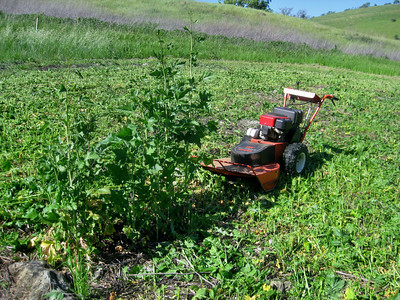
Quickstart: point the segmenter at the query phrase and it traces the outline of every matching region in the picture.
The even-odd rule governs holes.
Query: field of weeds
[[[399,79],[395,77],[375,75],[318,66],[203,60],[193,69],[197,87],[183,95],[181,82],[189,76],[189,65],[180,65],[158,53],[159,60],[149,59],[81,61],[77,64],[41,66],[9,66],[0,72],[1,134],[0,174],[1,206],[0,216],[2,253],[14,251],[47,260],[56,267],[69,255],[86,254],[78,263],[88,266],[84,274],[75,274],[75,278],[85,278],[86,291],[76,283],[75,288],[82,298],[105,298],[114,291],[122,299],[131,297],[185,299],[194,297],[218,299],[293,298],[341,298],[351,299],[395,296],[399,288],[399,162],[398,150],[400,146],[398,100]],[[283,87],[294,86],[300,80],[300,88],[320,94],[332,93],[340,98],[336,106],[326,102],[306,139],[311,159],[305,176],[292,178],[282,174],[275,192],[265,194],[256,183],[242,181],[231,182],[197,168],[190,155],[213,158],[226,156],[245,133],[247,124],[258,120],[259,115],[281,104]],[[175,109],[163,105],[172,102],[169,92],[186,105]],[[175,69],[167,83],[162,75],[163,65]],[[165,122],[164,110],[169,112],[173,123]],[[189,117],[189,124],[179,117],[183,114]],[[79,270],[70,265],[70,273]],[[187,105],[194,107],[194,111],[187,111]],[[164,129],[174,132],[171,136]]]

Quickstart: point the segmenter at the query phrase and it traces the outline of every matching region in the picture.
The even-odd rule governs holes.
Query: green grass
[[[118,59],[135,57],[146,58],[154,56],[153,49],[157,48],[157,41],[154,26],[148,25],[117,25],[90,19],[63,19],[41,16],[39,30],[35,31],[35,15],[0,15],[0,34],[2,41],[0,48],[0,62],[4,63],[29,62],[40,64],[61,64],[68,60],[95,59]],[[348,55],[336,50],[318,50],[304,44],[297,44],[286,42],[259,42],[241,38],[230,39],[222,36],[211,36],[203,35],[206,39],[197,45],[198,57],[202,59],[218,59],[260,62],[279,62],[315,64],[354,70],[371,73],[391,75],[400,75],[400,62],[386,59],[359,55]],[[189,51],[186,33],[181,30],[164,31],[164,38],[167,43],[171,43],[175,46],[170,54],[176,57],[188,57]]]
[[[331,14],[311,19],[313,21],[328,26],[356,33],[367,34],[373,36],[377,36],[384,37],[388,39],[395,39],[395,35],[400,38],[399,18],[400,14],[400,5],[386,5],[382,6],[377,6],[351,10],[339,13]],[[356,34],[354,38],[357,38]]]
[[[341,99],[335,107],[326,102],[305,140],[311,152],[311,164],[306,176],[297,178],[281,176],[276,192],[266,194],[256,185],[239,181],[233,183],[199,170],[193,189],[191,222],[179,238],[149,254],[152,258],[153,269],[158,273],[200,272],[212,284],[202,283],[197,275],[175,277],[149,276],[142,280],[142,294],[157,292],[161,296],[176,294],[185,295],[191,291],[218,299],[259,295],[263,297],[322,298],[336,297],[344,293],[365,297],[393,295],[399,288],[399,246],[397,229],[399,225],[399,158],[396,152],[400,145],[397,129],[400,125],[395,107],[399,104],[397,94],[399,83],[397,77],[373,75],[326,67],[276,63],[257,63],[203,60],[195,72],[208,72],[214,75],[201,86],[213,94],[212,113],[203,117],[219,120],[219,130],[203,140],[203,147],[194,153],[213,153],[214,157],[225,156],[247,129],[242,125],[244,120],[257,120],[260,114],[270,110],[281,101],[283,87],[294,85],[297,80],[301,82],[301,88],[322,94],[333,93]],[[116,108],[132,99],[132,90],[145,88],[149,82],[143,80],[154,65],[154,60],[102,60],[91,66],[91,61],[85,61],[89,67],[79,69],[83,79],[64,68],[47,70],[11,68],[1,71],[0,83],[2,164],[1,181],[2,231],[10,232],[29,221],[29,210],[41,192],[30,187],[35,176],[38,160],[49,146],[57,144],[64,131],[60,118],[62,113],[55,90],[69,76],[71,98],[81,114],[94,116],[95,122],[92,141],[98,141],[112,132],[117,132],[126,121]],[[278,280],[289,282],[291,287],[286,293],[271,289]],[[149,267],[139,266],[126,270],[128,274],[146,273]],[[26,236],[20,241],[11,235],[15,245],[26,243]],[[166,279],[173,285],[162,286]],[[182,286],[179,291],[170,286]]]

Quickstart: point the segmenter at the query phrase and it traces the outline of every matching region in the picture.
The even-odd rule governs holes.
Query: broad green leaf
[[[99,160],[100,158],[100,156],[96,153],[92,152],[88,152],[86,155],[85,160]]]
[[[117,137],[123,139],[127,141],[132,139],[132,131],[131,129],[127,127],[123,127],[117,134]]]
[[[64,84],[61,84],[59,91],[60,93],[65,92],[67,92],[67,90]]]
[[[39,214],[36,209],[32,207],[32,208],[29,209],[25,215],[25,218],[32,220],[35,220],[39,215]]]
[[[147,147],[146,154],[148,155],[152,155],[156,152],[156,148],[150,147],[148,149]]]
[[[203,299],[207,297],[207,289],[205,288],[201,288],[198,290],[197,291],[194,297],[196,299]]]
[[[110,187],[106,186],[101,188],[100,188],[94,191],[89,191],[89,195],[91,195],[97,197],[103,195],[111,195],[112,192],[111,191]]]

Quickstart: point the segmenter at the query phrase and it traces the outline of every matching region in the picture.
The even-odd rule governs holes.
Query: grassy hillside
[[[357,33],[366,34],[374,36],[384,37],[388,39],[395,39],[396,35],[398,40],[400,38],[400,5],[385,5],[383,6],[377,6],[351,10],[343,12],[331,14],[324,16],[313,18],[312,21],[329,26]],[[400,46],[400,40],[399,42],[399,48]]]
[[[157,46],[157,37],[154,25],[118,25],[91,19],[63,19],[39,15],[39,26],[37,32],[35,28],[36,15],[0,15],[0,34],[2,41],[0,45],[0,62],[7,64],[12,63],[58,64],[64,64],[68,60],[98,59],[145,58],[155,56],[153,51]],[[287,42],[255,41],[242,38],[227,38],[223,36],[204,35],[197,32],[196,36],[205,39],[196,44],[199,59],[218,59],[260,62],[283,62],[305,64],[317,64],[371,73],[391,75],[400,75],[400,62],[377,57],[344,54],[337,50],[315,49],[305,44],[299,44]],[[188,40],[188,34],[181,30],[162,31],[163,39],[174,46],[170,54],[176,57],[188,57],[190,48]]]
[[[230,5],[202,3],[193,0],[187,1],[125,1],[121,0],[111,1],[99,1],[89,0],[84,2],[77,0],[71,0],[67,2],[59,0],[4,0],[0,5],[0,9],[6,12],[31,13],[40,12],[51,15],[69,17],[92,17],[111,22],[132,24],[143,23],[156,23],[160,28],[171,29],[179,29],[189,22],[190,18],[200,21],[196,26],[196,30],[213,35],[221,35],[229,37],[237,37],[260,41],[285,41],[297,43],[305,43],[314,48],[338,49],[346,53],[379,56],[383,56],[393,59],[400,59],[400,52],[397,41],[366,35],[361,35],[356,38],[351,34],[347,34],[341,30],[306,20],[269,13],[264,13],[257,10],[240,8]]]

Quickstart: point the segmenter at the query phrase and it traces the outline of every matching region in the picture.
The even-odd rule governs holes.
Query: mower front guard
[[[225,158],[221,159],[214,159],[212,164],[206,165],[202,164],[203,168],[215,173],[221,174],[227,176],[239,177],[246,178],[257,178],[261,185],[265,191],[270,191],[274,189],[278,181],[279,176],[280,166],[278,163],[274,163],[266,165],[258,166],[253,166],[231,162],[231,158]]]

